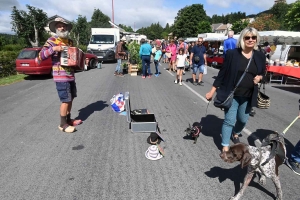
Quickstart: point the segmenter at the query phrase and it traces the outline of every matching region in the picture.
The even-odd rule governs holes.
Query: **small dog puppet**
[[[197,137],[198,138],[202,128],[203,127],[199,126],[193,125],[193,127],[191,127],[190,123],[189,126],[185,131],[187,136],[192,136],[190,137],[194,138],[194,143],[195,145],[197,141]]]

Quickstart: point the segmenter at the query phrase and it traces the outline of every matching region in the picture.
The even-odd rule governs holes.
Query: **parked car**
[[[31,48],[25,48],[21,51],[16,60],[16,71],[19,73],[30,75],[52,75],[52,62],[51,58],[45,59],[47,60],[42,60],[42,61],[38,59],[39,52],[40,52],[42,48],[40,47],[33,47]],[[98,62],[98,58],[94,55],[89,53],[85,53],[85,55],[88,60],[88,69],[90,69],[95,68]]]

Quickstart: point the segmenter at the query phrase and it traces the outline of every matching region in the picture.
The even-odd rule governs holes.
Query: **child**
[[[156,46],[156,50],[154,60],[155,67],[156,71],[155,76],[158,77],[160,72],[159,71],[158,65],[161,63],[159,63],[162,55],[162,50],[161,52],[160,46]]]
[[[182,86],[182,74],[185,67],[185,62],[188,62],[187,56],[188,55],[184,54],[184,49],[182,48],[180,48],[177,56],[176,63],[177,70],[177,74],[175,82],[176,85],[179,78],[179,85]]]

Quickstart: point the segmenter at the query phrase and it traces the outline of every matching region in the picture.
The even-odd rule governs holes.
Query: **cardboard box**
[[[129,128],[130,128],[132,132],[157,132],[157,127],[158,127],[156,119],[154,114],[153,113],[149,113],[147,109],[139,109],[131,110],[130,100],[130,96],[129,92],[125,92],[125,104],[127,117],[127,121],[129,124]]]

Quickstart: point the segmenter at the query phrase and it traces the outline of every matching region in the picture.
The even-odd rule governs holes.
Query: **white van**
[[[115,61],[115,51],[118,41],[119,43],[120,37],[120,30],[117,28],[92,28],[91,31],[91,37],[89,43],[87,47],[87,52],[96,55],[99,61]]]
[[[300,45],[277,45],[275,51],[271,54],[270,61],[272,61],[276,62],[277,61],[275,60],[280,61],[286,64],[289,61],[294,59],[296,63],[297,62],[300,62]],[[279,65],[278,63],[277,65]]]

